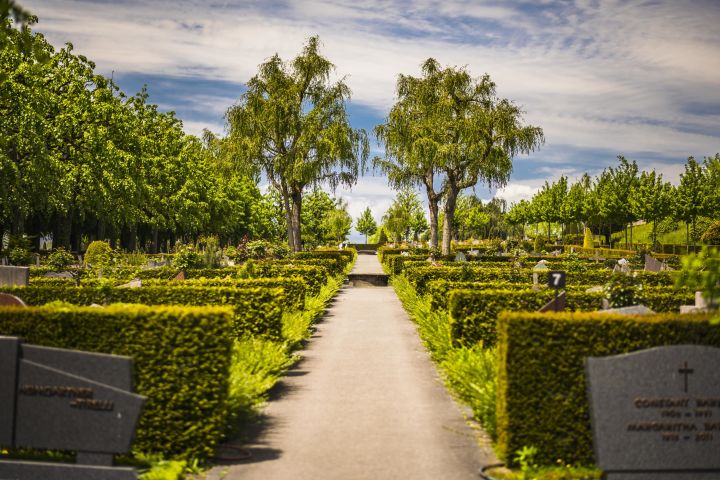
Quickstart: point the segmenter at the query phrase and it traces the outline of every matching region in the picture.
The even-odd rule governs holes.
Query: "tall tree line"
[[[183,133],[181,121],[172,112],[164,113],[149,102],[146,90],[130,97],[122,92],[113,81],[96,73],[94,63],[85,57],[74,53],[71,43],[57,50],[40,34],[32,32],[29,24],[16,30],[6,17],[0,47],[0,238],[6,233],[37,237],[52,233],[55,246],[66,246],[78,251],[82,239],[109,239],[127,249],[145,248],[151,252],[181,237],[192,238],[202,234],[216,234],[228,242],[244,235],[264,236],[268,227],[262,199],[252,169],[228,168],[223,141],[208,134],[202,139]]]

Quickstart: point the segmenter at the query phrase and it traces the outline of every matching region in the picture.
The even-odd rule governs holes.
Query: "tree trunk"
[[[294,191],[292,194],[292,208],[291,225],[293,233],[294,244],[293,247],[293,251],[298,252],[302,250],[301,233],[301,217],[302,195],[301,191]]]
[[[651,252],[654,251],[655,251],[656,245],[656,234],[657,220],[654,220],[653,222],[652,233],[652,243]]]
[[[150,250],[152,254],[157,254],[159,250],[159,230],[157,227],[153,227],[152,230],[152,241]]]
[[[292,251],[297,251],[295,247],[295,239],[293,225],[293,213],[290,201],[290,195],[284,187],[281,191],[282,200],[285,213],[287,231],[288,239],[288,245]]]
[[[437,200],[431,200],[430,198],[428,199],[430,222],[430,249],[437,249],[438,245],[438,204]]]
[[[450,251],[453,225],[456,202],[459,191],[456,187],[451,186],[448,190],[444,206],[444,221],[443,232],[442,251],[442,255],[450,255]]]

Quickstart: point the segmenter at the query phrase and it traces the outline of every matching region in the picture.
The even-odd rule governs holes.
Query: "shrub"
[[[11,248],[8,252],[8,259],[10,264],[18,266],[29,266],[32,262],[32,253],[28,249],[18,246]]]
[[[539,253],[545,250],[545,246],[546,240],[543,236],[539,235],[535,237],[533,247],[533,251],[537,253]]]
[[[173,265],[177,270],[186,271],[191,269],[202,268],[205,264],[203,256],[200,252],[197,251],[193,245],[185,245],[181,244],[176,246],[174,259],[173,260]]]
[[[299,277],[306,281],[309,296],[317,296],[322,288],[328,281],[330,274],[326,267],[306,265],[284,264],[277,263],[270,261],[262,262],[248,262],[245,267],[242,274],[250,278]]]
[[[720,221],[716,221],[709,226],[702,235],[701,240],[703,243],[711,245],[720,245]]]
[[[160,452],[166,456],[203,459],[209,457],[222,436],[228,414],[227,403],[232,341],[226,333],[232,326],[232,312],[229,308],[209,307],[149,307],[138,305],[116,305],[103,308],[91,308],[65,305],[22,309],[0,306],[0,334],[22,337],[27,343],[53,347],[132,356],[134,363],[136,392],[147,397],[132,449],[144,452]]]
[[[281,340],[283,306],[286,302],[282,289],[278,288],[247,288],[184,286],[151,286],[139,288],[116,288],[103,284],[89,287],[51,286],[3,287],[0,291],[13,294],[24,300],[26,304],[37,306],[56,301],[62,301],[77,305],[124,303],[138,303],[148,305],[226,305],[234,307],[234,330],[224,332],[226,336],[262,335],[274,340]]]
[[[619,315],[596,313],[532,313],[504,312],[498,318],[498,346],[499,364],[497,384],[498,394],[497,414],[498,450],[501,457],[510,462],[513,453],[528,445],[538,446],[538,463],[549,465],[557,462],[587,465],[593,464],[592,438],[589,418],[584,361],[585,357],[615,355],[658,346],[678,344],[694,344],[720,347],[720,325],[711,325],[708,321],[709,315],[690,315],[664,314],[645,316]]]
[[[107,242],[97,240],[90,243],[84,255],[84,263],[91,265],[95,270],[100,270],[111,265],[113,261],[113,250]]]
[[[47,258],[47,264],[52,270],[57,272],[65,270],[65,269],[76,262],[75,257],[68,251],[64,247],[59,247],[49,254]]]

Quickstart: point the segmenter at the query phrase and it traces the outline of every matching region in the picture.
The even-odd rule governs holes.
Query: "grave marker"
[[[29,282],[29,267],[7,266],[0,266],[0,286],[28,286]]]
[[[688,345],[678,345],[654,348],[616,356],[586,359],[586,367],[596,461],[608,480],[706,480],[720,478],[720,358],[720,349],[706,346]]]
[[[56,449],[77,451],[77,464],[73,465],[26,461],[0,461],[0,479],[107,480],[133,480],[137,478],[134,469],[112,467],[114,453],[128,453],[145,398],[132,393],[132,358],[28,345],[13,337],[0,337],[0,446],[14,448]]]

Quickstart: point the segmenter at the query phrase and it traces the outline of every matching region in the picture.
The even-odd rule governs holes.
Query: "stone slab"
[[[649,308],[643,305],[634,305],[632,306],[602,309],[599,313],[618,314],[635,315],[648,315],[656,313]]]
[[[645,268],[644,266],[645,271],[655,272],[659,272],[663,270],[663,263],[654,257],[648,254],[645,254]]]
[[[28,286],[29,282],[29,267],[5,266],[0,266],[0,286]]]
[[[720,478],[720,410],[720,348],[692,345],[659,347],[612,357],[586,359],[586,365],[596,460],[598,467],[606,472],[614,472],[612,479],[662,478],[657,476],[658,472],[677,473],[698,470],[697,475],[718,471],[713,478]],[[652,473],[653,477],[623,477],[616,474],[629,471],[640,473]],[[671,476],[667,478],[683,478],[678,476]]]
[[[78,351],[32,345],[22,344],[21,348],[23,359],[29,361],[40,364],[77,376],[119,389],[129,391],[133,391],[133,366],[131,357],[90,352]]]
[[[129,451],[144,401],[144,397],[23,359],[19,362],[16,404],[15,435],[15,446],[45,449],[55,449],[109,453],[124,453]]]
[[[0,306],[26,307],[27,306],[22,299],[16,296],[10,294],[4,293],[0,293]]]
[[[0,480],[137,480],[136,472],[133,468],[119,467],[103,467],[56,463],[15,461],[0,461]]]
[[[13,445],[15,402],[15,396],[17,363],[19,347],[20,342],[18,338],[12,337],[4,337],[0,336],[0,446],[4,446],[8,447]]]

